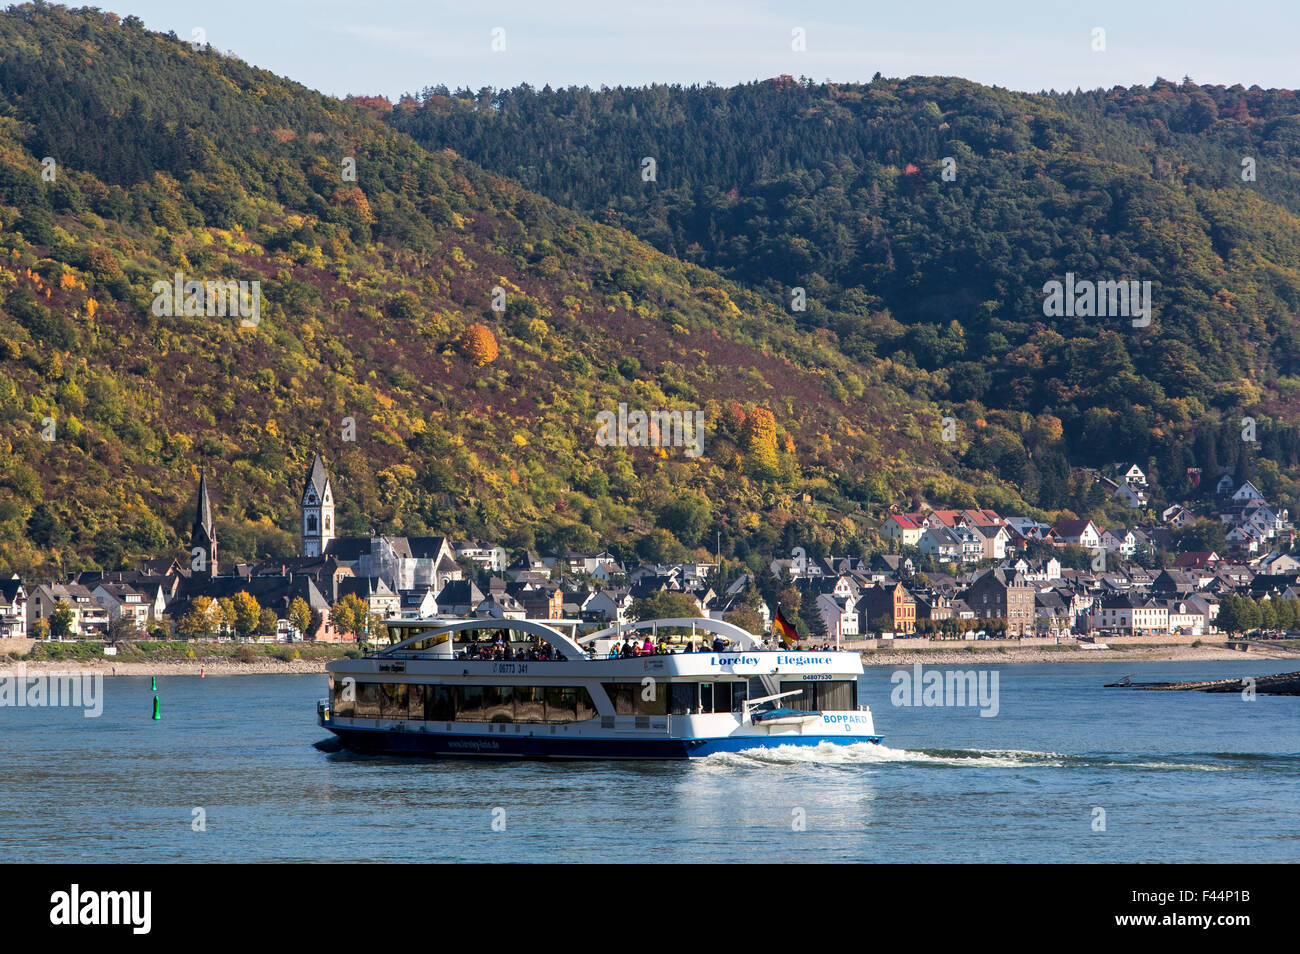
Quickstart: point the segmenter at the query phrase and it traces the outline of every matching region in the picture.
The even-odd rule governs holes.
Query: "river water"
[[[684,763],[420,761],[323,753],[312,745],[329,734],[315,725],[315,701],[326,694],[324,676],[159,677],[160,722],[151,719],[153,696],[149,678],[107,678],[102,716],[86,719],[78,708],[0,708],[0,856],[5,862],[472,861],[792,862],[867,861],[1165,862],[1300,861],[1300,698],[1131,691],[1101,688],[1126,673],[1141,681],[1217,678],[1288,671],[1285,662],[1235,662],[999,665],[997,715],[984,718],[977,707],[894,706],[890,668],[872,668],[861,682],[861,700],[872,707],[884,744],[722,755]]]

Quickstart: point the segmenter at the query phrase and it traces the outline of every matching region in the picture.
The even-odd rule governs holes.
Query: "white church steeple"
[[[320,557],[334,537],[334,499],[328,475],[321,457],[317,452],[302,495],[302,523],[303,555],[307,557]]]

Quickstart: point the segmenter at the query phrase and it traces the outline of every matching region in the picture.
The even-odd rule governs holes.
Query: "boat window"
[[[355,712],[355,682],[348,678],[334,681],[332,697],[333,701],[333,716],[352,717]]]
[[[408,713],[406,717],[411,720],[423,720],[425,716],[425,686],[421,684],[410,684],[408,691]]]
[[[702,713],[712,713],[714,710],[714,687],[712,683],[700,683],[700,698],[699,711]]]
[[[356,693],[355,716],[361,718],[380,718],[379,684],[358,682],[356,686]]]
[[[574,689],[561,687],[545,687],[546,721],[551,723],[575,721],[576,713],[576,694]]]
[[[635,683],[602,683],[613,704],[616,715],[667,715],[670,695],[667,684],[662,681],[657,681],[649,684]]]
[[[840,680],[822,683],[818,684],[818,709],[822,710],[843,711],[849,711],[857,709],[857,685],[856,680]]]
[[[425,703],[425,718],[429,721],[453,721],[456,717],[453,686],[426,686]]]
[[[795,709],[810,711],[851,711],[857,708],[857,684],[855,680],[837,680],[822,682],[804,682],[782,681],[781,692],[800,690],[800,695],[786,697],[778,701],[777,705]]]
[[[698,698],[697,685],[692,682],[677,682],[671,684],[670,699],[670,712],[675,715],[680,715],[698,711]]]
[[[486,721],[484,710],[484,688],[480,686],[462,686],[457,688],[456,703],[457,721]]]
[[[408,687],[406,683],[385,683],[380,685],[380,717],[388,719],[406,719],[408,715]]]
[[[483,689],[484,698],[483,711],[484,721],[496,723],[510,723],[514,721],[514,686],[488,686]]]
[[[515,722],[538,723],[545,721],[545,700],[543,687],[531,686],[515,686]]]

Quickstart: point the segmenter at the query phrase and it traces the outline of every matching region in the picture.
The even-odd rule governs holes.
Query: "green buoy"
[[[152,720],[161,720],[160,707],[160,703],[158,697],[155,695],[153,703],[153,711]]]
[[[152,679],[152,685],[151,689],[156,692],[158,687],[157,686],[157,680],[155,675]]]

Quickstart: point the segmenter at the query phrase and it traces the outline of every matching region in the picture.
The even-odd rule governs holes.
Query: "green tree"
[[[49,632],[52,639],[65,639],[74,634],[72,630],[75,619],[75,611],[64,601],[60,599],[50,613],[49,622]]]
[[[657,519],[660,525],[670,531],[687,547],[694,547],[699,545],[704,534],[710,528],[713,518],[712,509],[708,501],[697,493],[689,492],[673,498],[660,509]]]
[[[763,630],[763,619],[752,607],[743,604],[725,615],[725,621],[761,637]]]
[[[630,616],[637,621],[661,618],[692,618],[700,616],[700,612],[693,598],[681,593],[669,591],[659,591],[649,596],[636,599],[630,608]]]
[[[273,637],[277,636],[279,619],[274,610],[269,608],[263,608],[260,613],[256,633],[258,636],[267,637]]]
[[[312,612],[308,603],[302,597],[296,597],[291,603],[289,609],[289,620],[297,630],[301,637],[306,637],[312,630]]]

